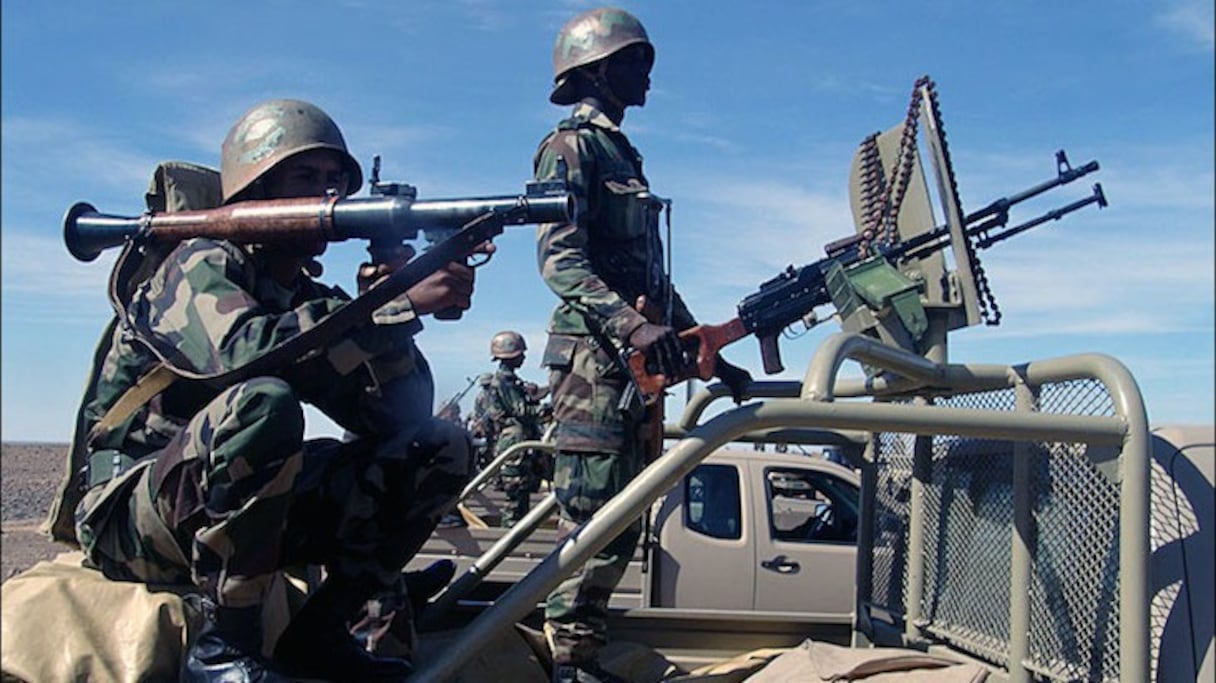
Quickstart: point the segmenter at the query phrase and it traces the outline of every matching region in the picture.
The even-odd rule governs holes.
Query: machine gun
[[[826,257],[798,268],[791,266],[739,302],[737,317],[720,325],[697,325],[679,333],[685,349],[684,369],[673,378],[650,372],[642,354],[628,348],[622,353],[644,402],[653,403],[665,388],[694,377],[711,379],[719,349],[751,333],[758,337],[765,373],[772,374],[782,371],[777,335],[801,320],[809,329],[819,322],[814,309],[833,303],[846,329],[869,332],[893,344],[923,353],[920,343],[928,327],[926,309],[930,304],[946,310],[949,329],[978,321],[980,311],[989,325],[998,324],[1000,316],[975,252],[1092,204],[1108,206],[1101,184],[1094,184],[1089,195],[1009,228],[1011,207],[1099,170],[1097,160],[1072,168],[1063,149],[1056,153],[1057,176],[1011,196],[1001,198],[962,218],[932,82],[925,77],[917,82],[907,122],[887,132],[888,141],[900,140],[890,179],[883,177],[878,134],[864,140],[854,170],[855,212],[859,234],[826,244]],[[915,141],[917,113],[927,114],[931,149],[947,223],[924,229],[909,224],[932,214],[925,191],[924,206],[900,214],[900,201],[910,185],[924,191],[923,173],[917,163]],[[952,246],[959,272],[946,273],[938,252]],[[889,238],[882,242],[877,234],[885,224]],[[896,227],[904,239],[895,239]],[[932,278],[935,269],[942,277]]]
[[[462,390],[458,392],[442,404],[436,412],[436,416],[442,419],[447,419],[453,422],[460,423],[460,418],[459,405],[464,396],[468,393],[477,382],[477,377],[465,378],[468,382],[467,386]]]

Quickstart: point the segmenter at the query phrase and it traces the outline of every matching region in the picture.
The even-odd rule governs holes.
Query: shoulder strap
[[[94,426],[87,437],[87,443],[91,445],[108,435],[114,428],[121,424],[154,397],[162,392],[176,380],[177,376],[169,367],[162,363],[158,363],[132,386],[127,389]]]

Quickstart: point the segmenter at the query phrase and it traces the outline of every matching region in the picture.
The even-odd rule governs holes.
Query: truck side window
[[[797,542],[833,542],[856,543],[857,539],[859,493],[855,487],[841,479],[826,473],[796,468],[770,468],[765,471],[769,513],[770,531],[774,540]]]
[[[737,469],[731,465],[702,464],[684,478],[684,505],[683,514],[685,528],[714,538],[725,539],[739,539],[741,535],[741,508],[739,476]]]

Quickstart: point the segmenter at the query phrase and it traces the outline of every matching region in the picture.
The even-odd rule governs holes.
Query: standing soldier
[[[488,434],[493,441],[495,457],[521,441],[540,439],[541,399],[544,395],[535,385],[521,380],[515,371],[525,362],[526,342],[519,333],[512,331],[501,331],[492,338],[490,348],[492,358],[499,361],[499,367],[483,384],[476,402],[482,432]],[[537,491],[545,468],[542,454],[524,450],[504,463],[500,475],[500,480],[509,502],[502,518],[502,526],[509,527],[519,521],[530,509],[530,494]]]
[[[643,353],[651,369],[670,376],[686,364],[677,333],[696,322],[664,272],[658,217],[665,204],[650,192],[640,156],[620,129],[627,106],[644,106],[655,52],[641,23],[629,13],[612,7],[583,12],[560,30],[553,50],[554,84],[550,99],[555,105],[575,105],[572,114],[542,141],[533,163],[537,180],[565,179],[578,202],[577,222],[546,224],[538,228],[538,256],[542,277],[561,300],[552,315],[543,364],[550,368],[557,450],[554,483],[560,507],[559,540],[586,521],[644,467],[645,420],[641,404],[619,406],[630,380],[619,360],[618,351],[629,347]],[[556,681],[614,680],[595,660],[607,639],[605,619],[608,600],[634,552],[642,525],[636,522],[548,596],[545,627],[554,655]],[[718,357],[715,372],[740,402],[751,381],[750,374]]]
[[[356,644],[346,625],[371,596],[398,583],[402,569],[433,531],[443,511],[468,479],[469,445],[465,431],[432,417],[433,381],[427,362],[414,342],[423,315],[451,307],[469,308],[474,272],[463,264],[449,263],[328,345],[282,359],[263,374],[227,385],[175,379],[179,374],[220,377],[315,329],[319,321],[351,300],[344,291],[315,281],[315,262],[327,245],[321,238],[252,246],[199,237],[181,242],[159,263],[149,263],[131,286],[99,348],[77,420],[71,470],[49,519],[56,540],[79,543],[88,560],[112,580],[198,585],[206,623],[187,652],[182,681],[400,680],[412,671],[405,659],[375,657]],[[333,120],[317,106],[298,100],[270,100],[252,108],[234,124],[221,148],[222,203],[252,199],[345,196],[360,188],[362,173]],[[279,570],[302,564],[324,565],[327,578],[308,598],[273,646],[262,639],[262,607]],[[350,440],[304,440],[303,402],[311,403],[348,431]],[[409,260],[413,251],[404,245],[394,264],[363,264],[358,277],[361,291]]]

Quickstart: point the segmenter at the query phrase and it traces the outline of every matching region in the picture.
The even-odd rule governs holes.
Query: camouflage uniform
[[[484,430],[494,438],[495,458],[514,445],[526,440],[540,439],[540,403],[508,364],[503,362],[499,368],[482,387],[475,403]],[[500,481],[508,499],[508,506],[503,515],[503,526],[510,526],[521,519],[530,509],[530,494],[539,491],[540,481],[545,470],[542,454],[526,451],[517,454],[504,463],[500,472]]]
[[[468,441],[462,430],[431,417],[433,382],[428,365],[412,339],[422,326],[403,298],[378,310],[370,323],[350,330],[344,339],[266,374],[222,388],[205,381],[179,379],[88,448],[89,466],[79,485],[87,490],[76,510],[76,536],[87,558],[111,578],[152,583],[194,582],[220,606],[245,607],[260,604],[275,573],[286,565],[323,564],[330,574],[389,587],[432,531],[444,506],[460,491],[468,476]],[[103,337],[78,421],[77,438],[88,432],[127,389],[163,358],[175,367],[209,377],[229,371],[304,333],[349,300],[349,295],[301,275],[289,289],[269,277],[260,249],[204,238],[181,243],[134,293],[120,321]],[[345,442],[329,439],[305,441],[301,400],[317,407],[355,437]],[[57,536],[71,541],[57,508]]]
[[[664,272],[658,222],[662,204],[650,196],[641,157],[615,123],[585,101],[542,142],[533,163],[537,180],[557,178],[560,158],[567,166],[566,180],[578,201],[578,222],[547,224],[538,229],[538,258],[543,279],[562,300],[552,315],[543,364],[549,368],[557,451],[554,484],[561,511],[558,534],[563,538],[619,492],[643,467],[641,410],[622,411],[618,406],[628,381],[617,357],[632,332],[648,321],[634,308],[640,295],[660,311],[666,310],[670,293],[671,326],[678,330],[696,323]],[[548,596],[546,618],[557,661],[588,661],[606,640],[606,604],[633,554],[642,527],[639,520]]]

